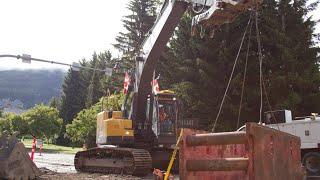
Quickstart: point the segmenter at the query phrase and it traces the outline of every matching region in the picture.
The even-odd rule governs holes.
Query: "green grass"
[[[76,148],[71,147],[56,145],[52,144],[48,144],[44,143],[43,146],[42,152],[47,153],[59,153],[74,154],[79,151],[82,151],[82,148],[74,147]],[[22,141],[25,146],[29,152],[30,150],[31,152],[32,144],[32,139],[25,139]],[[38,146],[36,152],[39,152],[39,148]]]

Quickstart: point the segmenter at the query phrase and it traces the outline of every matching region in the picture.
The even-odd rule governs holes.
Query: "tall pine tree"
[[[82,77],[83,70],[77,71],[73,71],[71,68],[68,72],[67,76],[66,76],[63,84],[62,87],[63,94],[62,95],[61,102],[60,117],[64,119],[64,123],[66,124],[70,123],[77,113],[85,107],[85,99],[83,98],[87,93],[87,84]],[[81,63],[82,66],[85,66],[87,62],[84,59]]]
[[[57,143],[66,143],[67,141],[64,135],[65,133],[65,126],[71,123],[78,113],[82,110],[98,102],[100,98],[106,94],[107,84],[107,77],[104,72],[99,71],[90,69],[83,69],[83,68],[78,71],[69,70],[67,75],[62,86],[63,92],[61,99],[60,112],[60,117],[64,120],[63,126]],[[111,53],[108,51],[98,54],[94,53],[92,59],[88,61],[84,59],[80,62],[81,66],[93,68],[103,70],[107,67],[111,67],[112,58]]]
[[[314,8],[316,4],[306,7],[305,1],[296,1],[292,3],[286,0],[279,1],[271,0],[266,0],[260,8],[258,20],[262,45],[263,73],[267,94],[273,109],[292,109],[295,115],[306,115],[312,112],[317,112],[320,105],[319,80],[320,80],[317,54],[319,53],[319,48],[315,46],[313,37],[315,36],[314,31],[315,22],[305,16]],[[215,119],[231,72],[235,57],[238,51],[244,30],[250,15],[250,11],[238,17],[235,22],[222,26],[211,40],[208,36],[204,38],[190,36],[190,15],[188,14],[183,18],[167,51],[162,58],[158,71],[162,73],[167,87],[174,87],[184,102],[184,107],[187,116],[197,116],[211,125]],[[259,64],[255,25],[253,24],[248,62],[248,66],[241,118],[241,123],[248,121],[259,121],[260,95],[259,84]],[[248,34],[239,57],[238,65],[235,71],[218,123],[220,130],[234,130],[237,121],[241,91],[248,39]],[[263,101],[264,111],[270,110],[265,96]]]
[[[79,71],[74,71],[70,68],[69,70],[62,86],[62,91],[61,103],[59,111],[60,112],[60,116],[63,120],[63,123],[61,131],[57,140],[58,145],[59,144],[67,144],[69,140],[65,137],[66,125],[72,122],[73,119],[77,114],[79,112],[84,108],[85,108],[85,99],[87,92],[87,84],[83,79],[82,77],[83,69]],[[83,59],[80,64],[83,66],[87,66],[87,62]]]
[[[129,10],[129,15],[125,16],[122,21],[124,28],[124,32],[119,32],[119,34],[116,38],[116,43],[112,45],[119,51],[120,55],[118,58],[114,58],[111,62],[112,66],[118,69],[114,69],[113,76],[107,79],[107,88],[111,93],[120,92],[123,88],[124,72],[131,72],[134,70],[135,64],[134,58],[140,49],[143,41],[147,36],[150,29],[153,25],[157,15],[156,11],[160,1],[158,0],[131,0],[126,8]]]
[[[99,101],[100,98],[106,94],[106,84],[107,78],[105,73],[101,71],[95,70],[87,70],[86,75],[87,76],[83,76],[86,80],[88,83],[88,93],[86,97],[86,106],[87,108]],[[95,53],[93,54],[92,59],[89,63],[89,65],[91,68],[103,70],[107,68],[107,67],[110,68],[110,64],[112,60],[112,57],[110,51],[105,51],[107,52],[101,53],[98,55]]]
[[[160,0],[131,0],[128,5],[128,10],[130,11],[130,15],[125,16],[123,20],[124,27],[126,32],[120,32],[116,39],[117,43],[113,45],[122,55],[121,61],[121,65],[126,68],[130,68],[134,67],[134,62],[133,58],[135,54],[137,54],[140,49],[141,44],[148,34],[148,32],[154,23],[157,13],[156,15],[157,6]]]

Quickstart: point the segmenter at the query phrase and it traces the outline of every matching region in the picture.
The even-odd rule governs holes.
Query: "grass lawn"
[[[71,147],[56,145],[52,144],[48,144],[44,143],[42,152],[47,153],[59,153],[74,154],[79,151],[82,151],[82,148],[74,147],[76,148]],[[25,139],[22,141],[25,146],[29,152],[30,150],[31,152],[32,144],[32,139]],[[36,152],[39,152],[39,148],[38,146]]]

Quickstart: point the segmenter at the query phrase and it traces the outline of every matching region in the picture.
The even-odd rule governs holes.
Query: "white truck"
[[[271,111],[265,113],[265,124],[270,127],[296,136],[300,137],[301,141],[301,153],[302,163],[305,167],[307,171],[308,175],[320,175],[320,117],[316,114],[312,114],[312,116],[302,117],[292,119],[291,111],[287,110],[282,110],[278,111]]]

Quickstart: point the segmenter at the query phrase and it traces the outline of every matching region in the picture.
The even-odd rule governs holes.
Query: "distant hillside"
[[[24,108],[28,108],[32,107],[36,104],[43,103],[48,103],[52,97],[59,97],[61,94],[61,86],[65,76],[66,72],[59,70],[7,70],[3,71],[0,71],[0,99],[20,100],[23,104]]]

